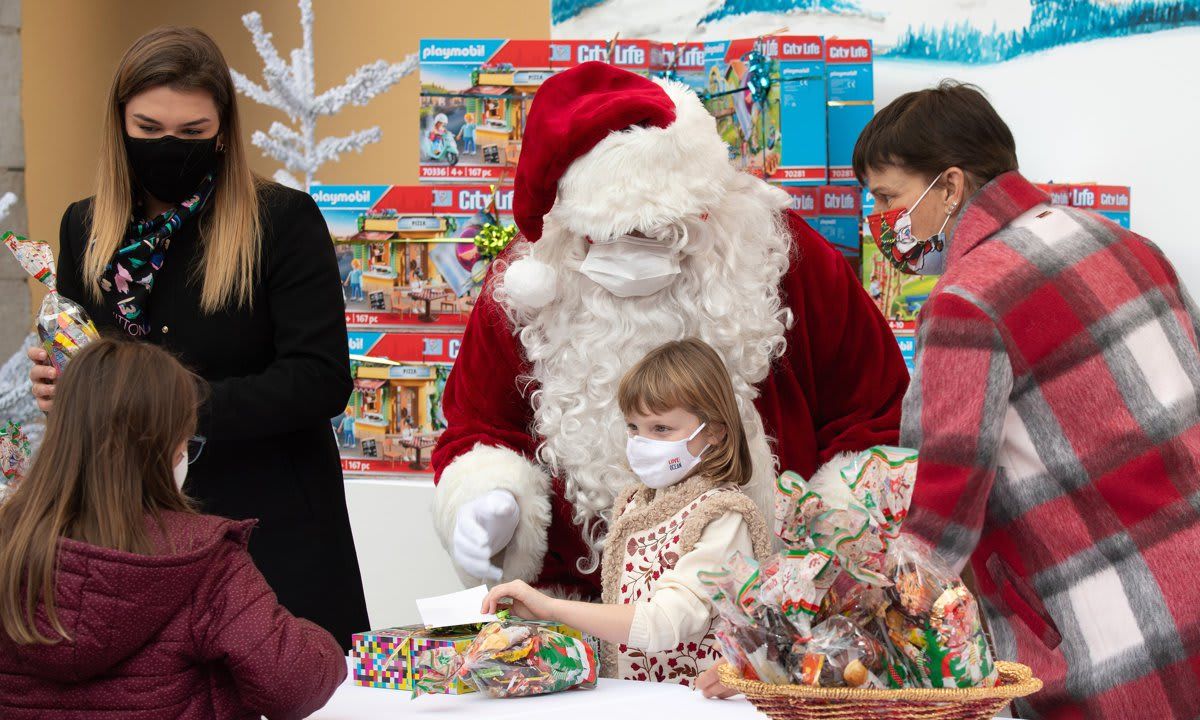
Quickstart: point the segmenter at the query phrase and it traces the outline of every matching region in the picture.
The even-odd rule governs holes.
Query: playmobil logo
[[[487,47],[482,44],[461,46],[446,46],[426,45],[422,50],[421,60],[438,59],[446,60],[453,59],[479,59],[487,57]]]
[[[601,45],[580,45],[577,49],[577,63],[583,63],[591,61],[609,62],[613,64],[629,66],[645,65],[647,61],[645,49],[635,45],[627,45],[615,44],[610,57],[607,46]]]
[[[475,211],[486,210],[493,199],[493,193],[477,190],[463,190],[458,193],[458,208],[465,211]],[[512,210],[513,190],[496,192],[496,210],[502,212]]]
[[[330,206],[346,203],[352,203],[358,205],[370,204],[372,200],[370,191],[363,189],[351,191],[334,191],[316,190],[311,193],[314,200],[319,204]]]

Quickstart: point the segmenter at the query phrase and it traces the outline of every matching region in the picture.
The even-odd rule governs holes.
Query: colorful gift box
[[[709,42],[705,44],[708,108],[717,120],[718,130],[730,149],[730,156],[740,168],[780,184],[826,185],[828,174],[828,155],[824,47],[822,38],[815,36],[769,36],[764,38]],[[761,70],[770,77],[769,91],[761,102],[755,100],[747,85],[756,69],[750,61],[757,50],[766,60]]]
[[[412,691],[415,681],[421,678],[421,670],[416,661],[421,652],[438,648],[451,648],[457,653],[464,652],[477,635],[478,628],[428,629],[421,625],[411,625],[355,634],[352,639],[352,677],[354,684],[366,687]],[[567,625],[552,623],[542,623],[549,629],[586,642],[596,651],[598,644],[596,640]],[[474,686],[457,679],[446,690],[447,694],[462,694],[475,692]]]

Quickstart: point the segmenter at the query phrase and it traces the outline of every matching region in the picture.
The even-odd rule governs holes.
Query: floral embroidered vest
[[[693,478],[660,492],[651,499],[650,490],[639,484],[622,490],[614,506],[613,522],[607,537],[602,573],[603,601],[612,604],[629,604],[648,600],[653,596],[662,573],[673,568],[680,558],[693,549],[706,525],[731,510],[740,511],[748,518],[759,517],[752,501],[732,485],[715,485],[709,478]],[[701,673],[721,658],[711,624],[702,637],[690,639],[667,651],[653,653],[621,644],[606,643],[602,659],[603,676],[619,679],[675,683],[691,687]],[[756,553],[764,557],[769,548],[765,525],[751,528]]]

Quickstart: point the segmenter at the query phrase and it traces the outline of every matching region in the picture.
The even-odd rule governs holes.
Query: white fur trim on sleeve
[[[838,477],[842,469],[854,461],[861,451],[848,451],[837,454],[833,457],[816,471],[810,479],[810,484],[819,480],[826,481]]]
[[[467,502],[498,489],[510,491],[517,500],[520,510],[520,519],[512,540],[502,554],[503,581],[518,579],[533,581],[540,572],[547,547],[547,534],[551,518],[550,491],[550,478],[542,469],[512,450],[479,444],[450,463],[443,471],[434,495],[434,525],[443,545],[453,559],[453,536],[458,510]],[[454,567],[465,584],[478,584],[480,579],[469,577],[456,563]]]

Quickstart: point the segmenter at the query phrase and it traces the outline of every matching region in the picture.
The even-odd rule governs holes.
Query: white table
[[[325,707],[311,716],[309,720],[364,720],[425,717],[453,720],[460,718],[474,720],[535,720],[539,718],[558,720],[631,720],[635,718],[686,718],[690,720],[761,720],[766,717],[758,714],[750,703],[741,697],[729,700],[706,700],[701,694],[678,685],[602,679],[592,690],[576,690],[542,696],[523,698],[493,699],[477,693],[458,696],[431,695],[410,699],[410,692],[355,686],[349,676]]]
[[[603,679],[592,690],[576,690],[542,696],[523,698],[493,699],[477,693],[462,695],[426,695],[413,700],[409,692],[356,686],[349,676],[324,708],[311,716],[309,720],[366,720],[404,718],[437,718],[443,720],[535,720],[627,720],[683,718],[687,720],[763,720],[766,716],[757,713],[751,704],[742,697],[726,700],[706,700],[701,694],[678,685]]]

